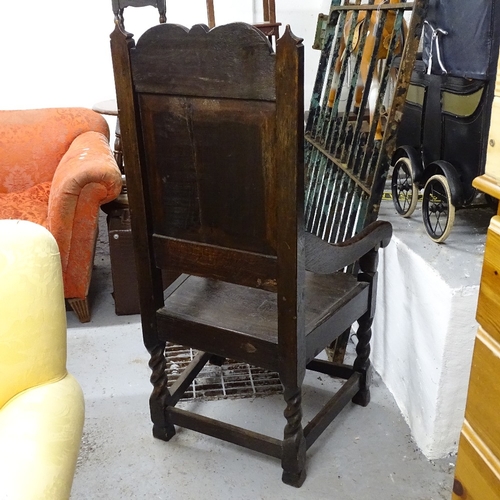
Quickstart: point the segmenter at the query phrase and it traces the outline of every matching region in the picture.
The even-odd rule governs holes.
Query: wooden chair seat
[[[188,344],[198,350],[221,353],[226,357],[243,362],[265,364],[265,369],[278,370],[278,314],[276,293],[268,291],[190,275],[183,275],[166,290],[165,306],[157,312],[160,339],[184,345]],[[304,292],[305,308],[305,331],[307,346],[307,363],[325,347],[321,332],[327,329],[329,338],[336,337],[335,332],[340,334],[368,310],[368,283],[357,281],[354,276],[341,272],[330,275],[322,275],[306,272]],[[350,308],[349,315],[342,308],[355,298],[357,303]],[[262,351],[268,353],[264,362],[261,358]],[[239,349],[238,345],[246,345],[244,350]],[[341,311],[342,318],[338,317]]]

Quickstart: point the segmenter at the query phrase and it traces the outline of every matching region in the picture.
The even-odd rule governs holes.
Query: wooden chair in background
[[[351,399],[362,407],[369,403],[371,325],[375,307],[377,249],[390,241],[391,224],[376,221],[353,239],[332,245],[304,231],[304,196],[303,46],[288,28],[277,44],[276,55],[264,34],[248,24],[236,23],[211,29],[198,25],[189,30],[177,25],[155,25],[136,42],[116,24],[111,40],[117,97],[119,105],[139,283],[143,337],[151,358],[153,391],[150,400],[154,437],[168,441],[174,436],[177,424],[281,459],[284,483],[299,487],[304,482],[306,451]],[[285,415],[282,440],[178,408],[176,404],[207,361],[219,362],[226,357],[278,372],[284,389]],[[347,380],[308,425],[302,425],[302,386],[306,369]],[[356,361],[353,366],[337,365],[315,357],[354,322],[359,323]],[[197,349],[197,356],[173,385],[167,380],[166,341]],[[183,274],[163,293],[161,269]],[[337,271],[356,262],[359,274],[355,275]],[[262,428],[266,431],[268,423],[263,417]]]
[[[137,7],[152,6],[157,8],[159,13],[159,23],[166,23],[166,0],[112,0],[112,8],[115,15],[115,19],[123,28],[124,24],[124,9],[128,7]]]
[[[282,24],[276,21],[276,15],[275,0],[263,0],[263,22],[254,24],[254,26],[261,30],[272,42],[273,37],[276,40],[279,36],[279,28]],[[215,15],[214,0],[206,0],[208,25],[210,29],[216,26]]]
[[[160,16],[159,23],[166,23],[166,0],[112,0],[112,6],[115,18],[123,27],[124,25],[124,19],[123,15],[125,7],[137,7],[152,6],[157,8]],[[279,27],[281,23],[276,22],[276,17],[275,0],[263,0],[263,22],[253,25],[258,28],[268,37],[276,39],[279,35]],[[214,0],[206,0],[207,18],[209,29],[216,26]]]

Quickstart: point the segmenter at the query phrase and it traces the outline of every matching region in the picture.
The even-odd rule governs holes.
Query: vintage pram
[[[425,229],[432,240],[440,244],[447,238],[454,223],[456,209],[471,205],[477,194],[471,180],[484,172],[485,159],[498,53],[500,3],[496,0],[478,0],[460,3],[450,0],[430,0],[424,28],[422,58],[416,61],[397,138],[397,148],[392,159],[393,171],[391,185],[393,202],[398,213],[404,217],[412,216],[422,189],[422,213]]]

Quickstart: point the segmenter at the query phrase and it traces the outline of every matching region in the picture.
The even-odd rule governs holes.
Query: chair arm
[[[327,243],[319,237],[310,233],[306,233],[305,238],[305,266],[307,270],[320,274],[330,274],[354,263],[373,249],[377,250],[380,247],[386,247],[389,243],[392,236],[392,227],[390,223],[383,221],[377,221],[370,224],[359,233],[353,237],[343,242],[336,244]]]
[[[122,180],[120,171],[115,161],[105,136],[97,132],[85,132],[77,137],[61,160],[55,172],[51,187],[48,208],[47,226],[58,242],[64,274],[66,270],[73,240],[76,234],[92,243],[92,253],[98,221],[98,214],[100,205],[114,200],[120,193],[122,186]]]
[[[84,402],[82,390],[75,378],[68,374],[61,380],[29,389],[19,394],[4,405],[0,410],[0,497],[5,498],[32,500],[43,498],[58,500],[69,498],[80,445],[84,420]]]

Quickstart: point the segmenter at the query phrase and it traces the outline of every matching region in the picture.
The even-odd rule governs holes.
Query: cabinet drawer
[[[477,320],[488,333],[500,344],[500,239],[500,216],[495,216],[491,220],[487,236],[486,246],[478,301],[477,314]]]
[[[475,343],[472,365],[472,369],[465,415],[466,420],[486,447],[488,447],[495,456],[500,457],[500,427],[499,423],[500,403],[500,385],[498,381],[500,370],[500,345],[491,338],[480,326]]]
[[[491,465],[474,445],[474,436],[469,433],[465,425],[460,440],[459,449],[460,449],[457,460],[455,479],[453,490],[452,500],[498,500],[500,489],[500,480],[499,471],[491,467]]]

